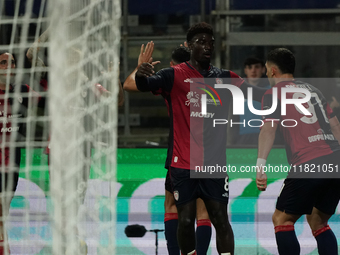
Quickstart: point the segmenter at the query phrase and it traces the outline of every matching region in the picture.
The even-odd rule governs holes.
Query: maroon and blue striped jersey
[[[262,105],[262,109],[266,110],[272,107],[272,101],[273,88],[277,88],[278,92],[278,103],[275,112],[264,117],[264,122],[272,121],[278,124],[280,132],[282,133],[285,141],[286,151],[289,164],[296,165],[306,162],[315,158],[330,154],[335,151],[340,150],[340,147],[338,142],[332,133],[331,128],[329,123],[329,119],[335,116],[332,111],[322,93],[316,88],[310,84],[299,81],[285,81],[277,84],[266,92],[263,98]],[[308,90],[311,94],[311,100],[303,104],[303,105],[312,115],[304,115],[300,109],[293,104],[286,104],[286,115],[281,114],[281,88],[302,88]],[[305,94],[298,92],[293,93],[286,93],[286,98],[289,99],[305,98]]]

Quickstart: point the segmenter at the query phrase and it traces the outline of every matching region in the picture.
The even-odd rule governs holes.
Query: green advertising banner
[[[117,156],[118,162],[116,183],[101,179],[97,171],[91,171],[83,212],[79,217],[83,219],[89,219],[88,215],[97,214],[101,222],[95,222],[87,220],[81,222],[82,235],[87,243],[89,250],[89,254],[98,254],[98,244],[105,246],[109,242],[115,242],[117,247],[116,254],[155,254],[155,233],[148,232],[143,238],[129,238],[125,236],[124,230],[127,225],[136,224],[144,225],[148,229],[164,229],[164,184],[166,173],[164,166],[166,155],[166,149],[151,148],[133,149],[118,149]],[[227,150],[227,164],[229,168],[229,189],[230,193],[229,208],[230,220],[234,231],[236,248],[236,254],[277,254],[271,216],[275,209],[275,203],[288,169],[285,150],[281,148],[272,150],[267,162],[268,168],[272,167],[272,172],[268,173],[269,183],[267,191],[263,192],[258,191],[255,184],[255,174],[252,170],[257,158],[257,149],[234,148]],[[12,254],[51,254],[51,244],[52,240],[51,221],[52,204],[49,194],[49,176],[47,158],[42,149],[33,149],[29,151],[23,151],[18,188],[11,206],[8,230]],[[106,240],[107,232],[98,230],[97,225],[104,224],[111,212],[105,207],[105,201],[110,194],[110,188],[116,189],[117,199],[117,209],[116,240]],[[315,242],[304,216],[297,223],[295,229],[301,245],[301,254],[317,254]],[[340,236],[339,211],[331,219],[330,224],[336,236]],[[164,233],[159,233],[159,254],[167,254]],[[208,254],[217,254],[214,230]],[[31,215],[40,215],[42,220],[31,220]],[[95,207],[94,194],[96,194],[96,201],[101,200]],[[22,253],[22,247],[26,247],[24,253]],[[22,220],[16,216],[23,216]]]

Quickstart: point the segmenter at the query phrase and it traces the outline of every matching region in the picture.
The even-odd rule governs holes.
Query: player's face
[[[266,65],[266,70],[267,70],[266,74],[268,78],[269,82],[271,86],[271,87],[275,86],[275,82],[273,78],[274,78],[274,74],[275,70],[274,65],[270,64],[271,63],[266,62],[265,67]]]
[[[0,56],[0,69],[6,69],[10,68],[14,69],[15,68],[15,64],[14,57],[9,53],[5,53],[1,55]]]
[[[214,46],[215,40],[213,36],[209,34],[202,33],[200,34],[195,35],[190,44],[189,47],[191,51],[191,58],[198,62],[206,63],[206,62],[210,63],[211,57],[214,50]]]
[[[248,79],[253,79],[257,80],[257,79],[261,78],[265,71],[265,67],[262,66],[261,63],[255,63],[257,64],[247,65],[244,69],[245,74]]]
[[[2,83],[6,83],[6,80],[7,74],[6,70],[10,68],[13,69],[15,69],[16,68],[14,58],[10,53],[5,53],[1,55],[0,56],[0,82]],[[13,80],[14,74],[15,73],[12,73],[10,74],[12,79],[10,80]]]

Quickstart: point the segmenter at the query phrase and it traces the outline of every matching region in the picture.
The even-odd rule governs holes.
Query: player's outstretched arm
[[[260,166],[262,165],[263,167],[266,163],[267,158],[272,147],[274,143],[276,131],[277,129],[277,124],[273,122],[266,122],[263,126],[261,130],[259,135],[258,150],[258,158],[257,162],[258,170],[256,176],[256,180],[257,188],[261,191],[262,191],[266,190],[267,186],[267,177],[266,173],[262,171],[264,169]]]
[[[27,51],[26,55],[28,59],[32,64],[33,65],[39,67],[45,67],[43,60],[38,57],[38,53],[41,47],[41,44],[47,41],[49,36],[49,27],[44,33],[39,36],[32,45]],[[34,64],[33,62],[34,60]]]
[[[151,42],[148,42],[144,51],[144,44],[141,45],[141,47],[140,54],[139,54],[137,67],[135,69],[126,79],[123,86],[124,90],[129,91],[138,91],[135,80],[135,76],[138,69],[142,64],[143,63],[149,63],[154,66],[155,65],[161,62],[159,61],[152,62],[152,55],[154,48],[154,44],[151,40]]]
[[[93,92],[98,98],[103,97],[107,97],[111,96],[111,92],[109,91],[100,84],[95,84],[95,85],[92,90]],[[121,82],[119,80],[118,82],[119,89],[118,98],[118,106],[122,106],[124,103],[124,92],[122,88]]]
[[[103,97],[107,97],[111,96],[111,92],[109,91],[100,84],[97,83],[93,88],[93,93],[99,98],[103,96]],[[124,103],[124,93],[121,82],[119,78],[119,73],[120,73],[119,69],[117,73],[118,79],[118,90],[119,88],[118,97],[118,106],[122,106]],[[112,70],[112,62],[109,63],[108,71],[111,72]]]

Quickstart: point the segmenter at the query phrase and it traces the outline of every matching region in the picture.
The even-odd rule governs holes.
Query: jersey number
[[[318,121],[318,118],[315,109],[314,105],[318,105],[318,106],[320,109],[326,123],[329,123],[329,121],[321,101],[317,93],[313,92],[311,94],[311,100],[306,103],[308,105],[307,110],[313,115],[309,116],[305,116],[305,115],[301,118],[299,119],[303,122],[307,124],[313,124]],[[294,93],[293,95],[293,99],[304,98],[305,96],[304,94],[300,93]],[[299,113],[303,114],[299,108],[295,105],[294,105],[296,109]]]

